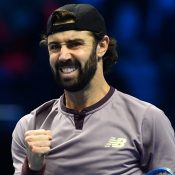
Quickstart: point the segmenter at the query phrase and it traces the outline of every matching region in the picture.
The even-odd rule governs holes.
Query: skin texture
[[[29,167],[34,170],[39,170],[43,167],[44,159],[44,155],[48,153],[50,150],[51,143],[52,137],[51,131],[49,130],[39,129],[41,130],[30,130],[25,133],[25,140],[28,146],[28,157]]]
[[[56,81],[64,87],[66,107],[72,109],[80,111],[84,108],[93,105],[101,99],[106,95],[110,88],[105,79],[103,73],[103,63],[102,58],[107,50],[109,42],[109,37],[105,36],[100,42],[95,45],[93,36],[87,31],[76,31],[72,30],[70,31],[66,31],[53,34],[48,36],[48,45],[49,57],[51,68],[55,77]],[[29,164],[29,167],[33,170],[39,170],[43,167],[44,163],[44,155],[50,151],[52,138],[52,134],[50,130],[45,130],[30,130],[25,133],[25,140],[28,146],[28,151],[27,155]],[[81,77],[87,79],[87,81],[80,81]],[[63,63],[59,65],[58,62]]]

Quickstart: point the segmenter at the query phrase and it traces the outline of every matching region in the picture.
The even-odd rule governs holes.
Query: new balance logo
[[[127,141],[125,138],[119,138],[111,137],[106,144],[105,147],[119,148],[123,148],[125,145]]]

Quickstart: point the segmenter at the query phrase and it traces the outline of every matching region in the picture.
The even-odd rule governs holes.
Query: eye
[[[67,47],[70,49],[76,49],[82,46],[83,44],[84,46],[84,42],[80,41],[68,41],[67,43]]]
[[[56,43],[49,43],[48,47],[49,51],[53,52],[57,52],[60,51],[61,47],[60,44]]]

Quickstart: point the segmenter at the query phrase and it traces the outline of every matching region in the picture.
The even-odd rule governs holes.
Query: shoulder
[[[60,99],[61,98],[56,99],[53,99],[44,103],[29,113],[35,116],[37,116],[41,114],[46,115],[50,112],[57,109],[59,107],[58,103],[59,105]]]
[[[150,106],[154,106],[154,105],[150,103],[140,99],[131,95],[124,93],[120,91],[116,90],[115,92],[118,97],[118,100],[122,103],[127,104],[129,106],[135,107],[134,106],[138,108],[149,108]]]
[[[166,131],[167,135],[171,135],[173,139],[174,135],[174,131],[171,123],[169,119],[166,115],[163,110],[162,110],[156,106],[148,102],[139,99],[130,95],[121,92],[117,90],[115,92],[115,97],[114,99],[117,104],[122,112],[130,122],[131,124],[131,121],[139,126],[139,129],[143,135],[147,138],[151,138],[151,137],[153,133],[157,136],[165,135],[165,130],[162,128],[166,128]]]
[[[122,109],[127,112],[128,112],[133,116],[137,117],[137,120],[139,117],[142,121],[147,120],[151,122],[154,120],[166,120],[169,122],[167,117],[161,109],[151,103],[147,102],[133,96],[122,92],[117,90],[115,90],[114,100],[115,100],[118,106],[120,106],[120,109]]]
[[[116,103],[120,106],[124,108],[128,108],[129,110],[137,112],[153,110],[154,111],[160,112],[161,110],[157,107],[154,105],[150,103],[133,96],[122,92],[117,90],[115,90],[114,94],[113,98],[114,96],[113,100],[117,102]]]
[[[53,99],[44,103],[33,110],[29,113],[20,118],[20,119],[17,123],[13,132],[13,136],[15,132],[18,133],[22,132],[22,133],[30,129],[34,128],[34,125],[36,125],[36,121],[40,120],[40,119],[44,120],[51,111],[54,111],[58,109],[59,107],[60,98],[56,99]]]

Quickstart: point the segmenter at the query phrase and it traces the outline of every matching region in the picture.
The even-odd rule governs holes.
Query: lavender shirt
[[[162,111],[153,105],[121,92],[111,87],[111,88],[107,95],[97,103],[91,106],[86,108],[80,112],[66,108],[64,104],[64,95],[57,99],[47,102],[20,119],[15,128],[13,134],[12,147],[12,155],[15,171],[14,175],[30,175],[34,174],[41,175],[99,175],[142,175],[146,172],[157,167],[167,167],[175,171],[175,138],[174,131],[169,120]],[[37,172],[30,170],[27,164],[26,153],[26,144],[24,140],[24,133],[30,129],[42,129],[40,128],[52,130],[53,138],[51,145],[51,152],[45,157],[46,161],[45,166],[41,171]]]

